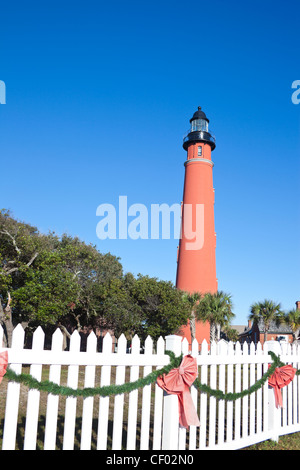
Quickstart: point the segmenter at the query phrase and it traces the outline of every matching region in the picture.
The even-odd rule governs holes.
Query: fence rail
[[[200,427],[192,426],[187,430],[178,426],[178,400],[176,395],[168,395],[154,383],[124,394],[107,397],[66,398],[27,388],[21,384],[8,381],[4,378],[0,386],[0,418],[2,437],[2,449],[56,449],[71,450],[75,448],[85,449],[172,450],[187,450],[238,449],[270,438],[276,440],[280,435],[300,431],[300,379],[298,375],[283,391],[283,409],[279,410],[275,407],[273,390],[266,384],[254,393],[234,401],[221,400],[199,391],[192,385],[191,393],[201,423]],[[141,353],[141,341],[136,335],[133,339],[130,352],[127,352],[127,342],[124,334],[118,339],[117,352],[112,352],[112,337],[108,334],[104,337],[102,353],[97,352],[97,339],[93,332],[89,335],[85,352],[80,351],[81,338],[77,331],[72,334],[68,351],[62,351],[63,337],[59,329],[53,334],[51,350],[44,350],[45,335],[40,326],[34,333],[31,349],[24,349],[24,329],[18,324],[13,333],[12,347],[7,350],[10,369],[19,374],[24,370],[38,380],[45,379],[74,388],[92,387],[132,382],[170,363],[170,357],[164,352],[169,349],[177,355],[190,353],[187,339],[176,336],[161,338],[155,343],[148,336]],[[219,342],[208,345],[205,341],[199,346],[195,340],[190,351],[197,359],[199,381],[224,392],[238,392],[247,389],[261,378],[272,361],[268,352],[272,350],[279,355],[282,362],[291,364],[298,369],[300,362],[300,351],[296,345],[280,345],[276,342],[267,342],[263,349],[261,345]],[[0,347],[3,343],[3,331],[0,326]]]

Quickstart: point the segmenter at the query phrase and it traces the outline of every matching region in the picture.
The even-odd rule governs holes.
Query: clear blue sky
[[[146,274],[175,282],[177,240],[99,240],[96,236],[96,207],[103,203],[117,204],[119,195],[127,195],[129,204],[178,203],[182,200],[185,154],[181,139],[188,128],[190,118],[200,104],[206,113],[217,142],[214,153],[215,221],[217,236],[217,272],[220,289],[232,294],[236,315],[235,324],[246,324],[250,303],[268,298],[281,302],[284,309],[291,309],[300,298],[300,253],[299,244],[300,222],[299,198],[300,164],[300,106],[292,103],[292,82],[300,78],[299,43],[299,1],[231,1],[217,0],[190,2],[175,1],[37,1],[9,1],[1,6],[0,53],[0,79],[6,82],[8,104],[0,106],[1,197],[0,207],[10,208],[16,217],[35,225],[42,231],[67,232],[120,257],[125,271]]]

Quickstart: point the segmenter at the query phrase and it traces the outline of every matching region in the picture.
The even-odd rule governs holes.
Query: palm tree
[[[198,320],[203,321],[208,321],[210,324],[210,341],[220,340],[220,332],[221,328],[229,325],[231,320],[235,316],[232,310],[232,306],[231,295],[227,294],[222,291],[218,291],[215,293],[206,293],[199,303],[196,309],[196,316]]]
[[[191,294],[187,292],[183,292],[183,299],[186,303],[189,311],[189,318],[191,337],[191,343],[196,337],[196,312],[195,314],[196,307],[199,302],[201,298],[201,294],[196,292]]]
[[[300,310],[298,309],[294,309],[285,314],[284,319],[286,324],[291,328],[293,334],[293,338],[296,342],[298,337],[299,336],[300,324]]]
[[[228,341],[237,342],[239,338],[239,334],[237,330],[233,328],[229,327],[231,326],[227,326],[224,328],[224,332]]]
[[[249,320],[251,320],[255,323],[257,323],[261,320],[263,321],[264,329],[264,342],[267,341],[267,333],[269,329],[271,321],[275,321],[278,324],[283,321],[283,314],[280,303],[278,304],[270,300],[265,300],[262,302],[258,302],[251,305],[250,309],[251,313],[249,316]]]

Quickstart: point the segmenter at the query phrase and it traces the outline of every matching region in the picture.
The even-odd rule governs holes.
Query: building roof
[[[240,335],[242,333],[247,329],[249,328],[245,325],[231,325],[231,328],[237,330]]]
[[[292,329],[287,324],[283,323],[278,324],[274,321],[271,321],[268,329],[268,333],[271,334],[292,334]],[[263,321],[261,318],[257,324],[260,333],[263,333],[264,331],[264,326]]]
[[[287,325],[283,323],[278,324],[274,321],[271,321],[268,331],[268,335],[269,334],[283,335],[292,334],[292,332],[291,328]],[[238,330],[240,336],[244,336],[244,335],[248,336],[251,335],[252,331],[254,325],[250,326],[240,326],[236,325],[231,327],[234,328]],[[260,334],[264,334],[264,326],[263,321],[261,318],[260,320],[257,324],[257,328],[258,328]]]

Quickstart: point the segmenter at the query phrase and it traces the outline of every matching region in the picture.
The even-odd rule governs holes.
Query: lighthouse
[[[183,140],[183,147],[187,154],[187,158],[184,164],[185,168],[185,174],[182,207],[181,230],[181,237],[179,243],[177,258],[177,266],[176,287],[191,294],[197,292],[204,294],[208,292],[215,293],[218,288],[216,273],[216,237],[214,219],[214,209],[213,164],[211,155],[216,146],[214,138],[209,129],[209,119],[199,106],[190,121],[190,128]],[[209,343],[210,333],[210,323],[196,322],[196,339],[200,344],[205,338]],[[181,334],[191,342],[190,327],[182,327]]]

